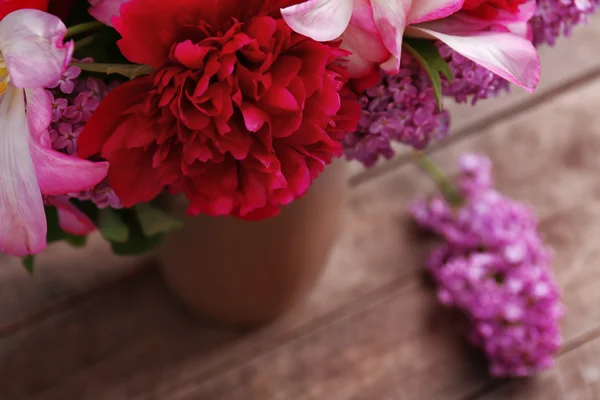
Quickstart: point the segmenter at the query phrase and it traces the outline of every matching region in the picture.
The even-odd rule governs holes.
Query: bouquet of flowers
[[[394,155],[394,142],[419,150],[447,135],[451,118],[442,103],[448,98],[474,104],[516,84],[533,93],[540,77],[540,61],[535,47],[567,34],[597,8],[597,0],[88,0],[0,0],[0,121],[2,125],[0,163],[0,253],[23,257],[27,269],[33,268],[33,255],[42,251],[49,242],[64,241],[80,247],[89,233],[99,230],[117,254],[136,254],[153,249],[169,231],[182,225],[162,207],[167,196],[183,195],[188,199],[187,215],[231,216],[252,221],[273,216],[308,190],[312,182],[336,157],[358,160],[368,167]]]

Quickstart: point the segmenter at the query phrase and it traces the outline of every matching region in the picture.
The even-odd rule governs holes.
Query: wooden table
[[[477,108],[452,107],[454,121],[452,137],[434,150],[433,157],[443,165],[452,168],[461,151],[486,151],[495,162],[497,186],[506,194],[533,204],[539,211],[543,233],[556,252],[555,270],[569,311],[561,326],[565,341],[554,369],[525,380],[499,381],[489,379],[483,357],[465,343],[461,319],[436,305],[433,288],[424,280],[422,264],[426,246],[413,234],[406,211],[410,199],[433,188],[404,156],[365,172],[356,166],[344,232],[332,254],[328,268],[311,296],[282,320],[262,330],[250,332],[230,331],[194,319],[171,297],[153,267],[140,267],[139,260],[114,258],[97,238],[84,253],[58,246],[51,248],[41,261],[33,281],[19,268],[18,261],[4,258],[0,270],[0,400],[168,399],[245,400],[377,400],[520,399],[561,400],[600,399],[600,55],[600,18],[595,18],[589,26],[578,29],[572,41],[563,40],[555,49],[543,48],[543,79],[536,96],[517,91],[480,104]]]

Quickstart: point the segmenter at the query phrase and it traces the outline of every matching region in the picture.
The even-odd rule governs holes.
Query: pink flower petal
[[[96,228],[94,224],[81,210],[71,203],[67,197],[63,196],[58,196],[49,198],[49,203],[57,208],[59,226],[63,231],[73,235],[84,236],[93,232]]]
[[[47,228],[43,202],[29,148],[29,134],[26,121],[24,95],[22,91],[9,84],[0,102],[0,172],[0,185],[1,189],[0,194],[0,252],[16,256],[23,256],[42,251],[46,246],[46,236]]]
[[[421,23],[444,18],[460,10],[463,6],[464,0],[414,0],[408,18],[408,23],[411,24]]]
[[[12,83],[19,88],[43,88],[51,85],[60,79],[63,72],[70,61],[73,50],[73,43],[62,44],[62,40],[66,32],[66,28],[62,21],[57,17],[41,11],[32,9],[22,9],[13,12],[0,21],[0,51],[4,58]]]
[[[353,0],[309,0],[302,3],[282,9],[281,12],[283,17],[286,22],[294,31],[317,41],[329,41],[338,38],[348,26],[353,10]]]
[[[411,27],[407,32],[407,36],[413,36],[438,39],[457,52],[505,79],[522,87],[531,92],[536,89],[540,76],[540,61],[538,53],[532,43],[526,39],[510,32],[495,32],[491,31],[477,32],[469,32],[467,24],[462,33],[456,33],[460,31],[461,22],[451,17],[442,20]]]
[[[91,6],[89,9],[89,13],[95,18],[99,21],[109,26],[112,26],[112,18],[116,16],[120,16],[120,6],[130,0],[90,0],[89,2]]]
[[[27,102],[27,121],[29,130],[32,135],[38,136],[46,131],[52,120],[53,114],[51,94],[43,89],[27,89],[25,90]]]
[[[41,144],[45,139],[41,142],[31,142],[30,147],[31,155],[33,159],[39,183],[39,187],[42,193],[46,195],[57,195],[86,190],[92,188],[106,177],[108,170],[108,163],[104,162],[93,162],[79,158],[75,155],[71,156],[46,147]]]
[[[371,4],[373,11],[373,18],[382,39],[383,43],[388,50],[396,59],[395,71],[399,69],[402,46],[402,39],[407,22],[408,15],[411,6],[412,0],[371,0]]]

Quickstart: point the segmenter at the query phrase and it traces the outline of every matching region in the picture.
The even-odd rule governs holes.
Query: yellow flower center
[[[9,79],[8,70],[5,68],[0,68],[0,95],[2,95],[6,89],[8,85]]]

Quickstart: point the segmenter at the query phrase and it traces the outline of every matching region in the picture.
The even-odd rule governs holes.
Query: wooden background
[[[326,272],[309,298],[280,321],[260,331],[238,332],[217,328],[189,316],[170,295],[153,267],[141,267],[139,260],[112,257],[97,237],[86,251],[75,251],[59,246],[52,247],[42,258],[34,279],[29,278],[14,259],[0,258],[0,400],[166,399],[249,400],[367,400],[524,399],[561,400],[600,399],[600,138],[600,18],[596,18],[587,26],[579,28],[571,40],[562,40],[557,47],[542,49],[543,68],[542,83],[535,96],[519,91],[480,103],[477,108],[452,106],[453,135],[435,150],[432,157],[448,168],[454,167],[457,156],[464,151],[486,151],[495,162],[497,186],[510,196],[533,204],[539,211],[543,233],[556,252],[555,271],[562,287],[568,313],[562,324],[564,344],[554,369],[525,380],[499,381],[488,378],[484,358],[465,343],[461,319],[437,306],[433,290],[423,277],[424,243],[412,232],[406,211],[409,200],[433,187],[403,155],[366,172],[354,164],[351,200],[347,209],[344,231],[331,257]]]

